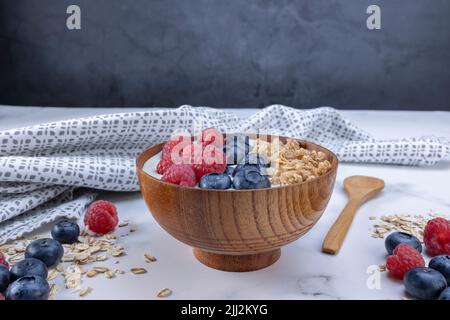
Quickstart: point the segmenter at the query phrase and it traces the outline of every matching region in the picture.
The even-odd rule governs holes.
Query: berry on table
[[[423,258],[419,252],[415,249],[407,244],[401,243],[394,249],[393,254],[387,257],[386,263],[386,267],[390,274],[394,277],[399,279],[403,279],[405,273],[411,269],[425,266],[425,262]]]
[[[199,186],[200,188],[211,189],[226,189],[230,188],[232,183],[231,179],[227,174],[223,173],[211,173],[209,174],[203,175],[200,180]]]
[[[425,227],[423,236],[425,245],[428,253],[432,256],[446,254],[450,255],[450,221],[443,218],[438,217],[428,221]]]
[[[389,234],[385,241],[385,247],[389,255],[390,254],[391,255],[396,247],[401,243],[407,244],[408,245],[414,248],[419,252],[422,252],[422,246],[420,240],[414,236],[413,235],[402,232],[394,232],[390,234]]]
[[[53,239],[46,238],[32,241],[27,247],[25,251],[25,258],[33,258],[41,260],[45,265],[49,268],[55,267],[61,260],[64,253],[64,249],[61,244],[57,241]]]
[[[447,283],[450,287],[450,255],[439,255],[441,256],[436,256],[430,260],[428,267],[438,271],[446,278],[447,282]]]
[[[419,299],[434,299],[438,297],[441,293],[447,286],[446,280],[442,274],[435,270],[430,268],[421,267],[417,268],[414,268],[410,270],[405,274],[403,282],[407,293],[413,297]]]
[[[80,229],[77,223],[67,220],[61,220],[53,226],[51,232],[52,238],[59,242],[63,244],[71,244],[77,241],[80,234]]]
[[[4,266],[0,264],[0,293],[4,292],[7,288],[11,280],[11,275],[9,270]]]
[[[161,179],[162,181],[183,186],[195,187],[197,181],[196,178],[195,173],[193,169],[190,165],[184,164],[174,164],[164,173]]]
[[[438,300],[450,300],[450,287],[447,288],[441,292],[441,293],[438,298]]]
[[[0,264],[4,265],[5,267],[9,269],[9,265],[3,253],[1,251],[0,253]]]
[[[99,200],[92,203],[89,207],[85,215],[84,219],[84,223],[89,230],[97,234],[106,234],[114,230],[118,223],[118,217],[117,210],[114,204],[111,202],[103,200]]]
[[[6,300],[48,300],[50,289],[48,284],[46,280],[39,276],[32,275],[30,276],[25,276],[17,280],[11,284],[8,288],[6,292]]]
[[[233,185],[235,189],[252,189],[269,188],[271,185],[270,180],[266,176],[262,175],[259,171],[251,170],[243,170],[235,174],[233,181]]]
[[[12,282],[22,277],[27,276],[34,275],[39,276],[45,279],[47,278],[48,272],[46,264],[40,260],[33,258],[27,258],[20,261],[14,265],[11,269],[11,282]]]

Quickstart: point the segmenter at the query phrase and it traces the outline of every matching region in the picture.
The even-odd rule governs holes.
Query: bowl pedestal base
[[[244,255],[225,255],[213,253],[194,248],[193,252],[195,257],[203,264],[209,267],[223,271],[236,272],[245,272],[258,270],[270,266],[278,260],[281,254],[281,250],[277,249],[270,251],[256,254]]]

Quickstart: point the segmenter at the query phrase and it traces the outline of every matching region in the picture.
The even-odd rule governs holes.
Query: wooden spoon
[[[325,238],[323,243],[322,252],[332,254],[336,254],[340,249],[350,226],[359,207],[368,200],[376,195],[384,188],[385,184],[383,180],[377,178],[365,176],[352,176],[346,178],[344,181],[344,187],[349,197],[349,201],[329,231]]]

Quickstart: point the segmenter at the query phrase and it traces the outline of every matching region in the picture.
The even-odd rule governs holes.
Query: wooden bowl
[[[301,146],[307,149],[321,151],[325,153],[332,166],[331,170],[324,175],[303,183],[265,189],[243,190],[216,190],[185,187],[163,182],[143,171],[143,166],[146,161],[160,152],[164,143],[152,146],[137,157],[137,171],[142,194],[150,211],[158,223],[175,238],[193,247],[195,257],[204,264],[213,268],[226,271],[251,271],[266,267],[277,261],[280,256],[281,247],[299,238],[312,228],[324,212],[332,193],[337,172],[338,160],[332,152],[316,144],[300,140]]]

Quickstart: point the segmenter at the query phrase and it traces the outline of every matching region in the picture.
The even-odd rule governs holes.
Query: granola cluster
[[[290,139],[284,144],[278,139],[273,139],[272,142],[257,140],[253,151],[267,157],[272,162],[272,170],[267,170],[271,177],[272,184],[286,185],[304,182],[323,175],[331,169],[331,163],[326,159],[326,155],[320,151],[310,150],[303,148],[297,140]]]

